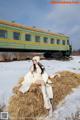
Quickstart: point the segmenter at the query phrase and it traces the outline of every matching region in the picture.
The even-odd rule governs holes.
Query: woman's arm
[[[31,66],[29,70],[32,74],[34,70],[33,71],[33,66]]]

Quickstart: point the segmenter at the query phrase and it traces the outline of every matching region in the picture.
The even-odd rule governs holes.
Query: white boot
[[[53,113],[52,106],[52,104],[49,111],[49,116],[48,114],[49,118],[52,118]]]
[[[50,84],[46,84],[46,91],[49,99],[53,99],[53,93],[52,86]]]
[[[43,96],[44,102],[44,106],[46,109],[50,109],[51,107],[50,99],[49,98],[46,91],[46,87],[47,86],[43,85],[42,84],[41,89]]]

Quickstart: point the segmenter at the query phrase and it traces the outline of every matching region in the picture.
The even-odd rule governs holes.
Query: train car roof
[[[59,33],[55,33],[48,31],[37,28],[35,26],[33,27],[28,26],[20,24],[13,22],[6,21],[2,20],[0,20],[0,24],[2,24],[9,25],[9,26],[21,28],[34,31],[39,32],[43,32],[50,35],[55,35],[60,36],[69,37],[69,36]]]

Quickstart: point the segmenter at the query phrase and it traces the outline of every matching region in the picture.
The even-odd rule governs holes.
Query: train
[[[55,33],[48,30],[44,30],[39,28],[36,28],[34,25],[33,27],[27,26],[17,23],[13,21],[8,21],[0,20],[0,51],[18,51],[25,52],[23,51],[28,52],[43,52],[45,57],[69,57],[71,55],[72,47],[70,44],[70,40],[69,36],[59,33]]]

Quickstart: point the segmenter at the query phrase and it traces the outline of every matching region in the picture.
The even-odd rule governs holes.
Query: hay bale
[[[71,72],[67,71],[63,71],[59,73],[60,75],[60,77],[56,76],[56,77],[51,79],[53,83],[54,87],[53,88],[54,94],[54,98],[53,103],[54,101],[54,106],[56,106],[61,100],[65,98],[65,96],[69,94],[72,90],[72,88],[75,88],[80,85],[80,74],[78,74]]]
[[[10,114],[10,118],[12,119],[19,120],[35,120],[34,118],[38,116],[40,116],[46,114],[47,114],[47,110],[44,108],[43,97],[40,89],[36,84],[32,84],[29,91],[24,94],[19,91],[20,85],[21,87],[21,82],[23,81],[23,77],[19,82],[17,86],[13,88],[13,92],[14,94],[10,99],[9,103],[8,110]]]
[[[20,85],[21,87],[21,82],[23,81],[23,77],[19,82],[17,86],[15,87],[14,87],[13,91],[13,95],[10,99],[8,109],[8,111],[10,115],[11,120],[13,119],[18,120],[36,120],[37,115],[38,116],[41,116],[48,113],[48,112],[44,107],[44,103],[42,94],[40,89],[36,84],[32,84],[29,91],[24,94],[23,94],[19,91]],[[80,74],[76,74],[68,71],[62,71],[64,72],[59,72],[60,76],[61,77],[57,76],[51,79],[53,83],[53,91],[54,95],[53,104],[54,102],[53,107],[57,105],[62,99],[64,99],[65,96],[71,92],[72,88],[74,88],[78,86],[79,84],[80,86]]]

